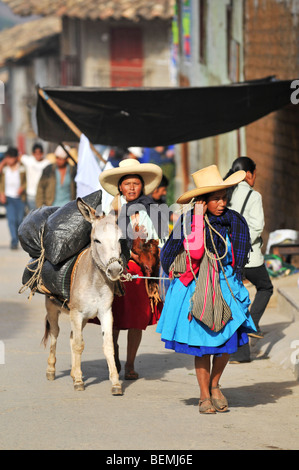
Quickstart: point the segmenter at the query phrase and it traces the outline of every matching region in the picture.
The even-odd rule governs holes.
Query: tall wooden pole
[[[62,120],[72,131],[80,140],[82,133],[80,130],[68,117],[57,105],[42,88],[38,87],[37,86],[39,95],[40,95]],[[96,149],[92,143],[90,141],[90,147],[92,150],[96,155],[102,162],[107,163],[107,162],[102,156]]]

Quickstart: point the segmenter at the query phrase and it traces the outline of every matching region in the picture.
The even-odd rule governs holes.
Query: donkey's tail
[[[50,324],[47,318],[46,317],[45,326],[45,332],[41,342],[41,344],[43,344],[46,349],[46,347],[49,335],[50,329]]]

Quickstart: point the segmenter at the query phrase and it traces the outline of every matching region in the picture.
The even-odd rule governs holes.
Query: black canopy
[[[186,142],[224,133],[244,126],[290,103],[291,90],[290,85],[292,80],[279,81],[272,77],[264,79],[220,86],[177,88],[96,88],[74,87],[44,87],[44,91],[92,143],[123,147],[135,146],[148,147]],[[78,138],[53,110],[42,97],[38,94],[37,114],[38,134],[42,139],[53,142],[70,141],[77,141]]]

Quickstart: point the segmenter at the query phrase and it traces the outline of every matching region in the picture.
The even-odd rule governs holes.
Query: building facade
[[[243,50],[243,2],[238,0],[177,0],[174,21],[174,47],[175,61],[177,68],[177,81],[180,86],[197,86],[201,87],[223,85],[244,80],[243,65],[244,61]],[[213,164],[217,164],[223,176],[227,172],[233,159],[246,151],[245,134],[243,128],[227,133],[184,144],[180,147],[181,179],[177,179],[177,188],[179,192],[186,190],[192,182],[189,175],[199,168]]]

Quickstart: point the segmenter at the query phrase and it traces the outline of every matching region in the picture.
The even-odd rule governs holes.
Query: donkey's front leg
[[[82,332],[84,324],[79,312],[73,309],[70,313],[70,317],[72,329],[70,340],[71,345],[72,357],[72,364],[71,375],[73,379],[75,391],[82,391],[85,389],[83,379],[82,381],[81,359],[82,353],[84,349],[84,344]]]
[[[119,381],[119,376],[115,362],[114,350],[112,330],[113,326],[113,319],[112,312],[111,308],[104,313],[105,314],[100,314],[100,320],[102,329],[103,339],[103,349],[105,357],[106,358],[109,370],[109,377],[112,384],[112,395],[123,395],[121,383],[120,385]]]

